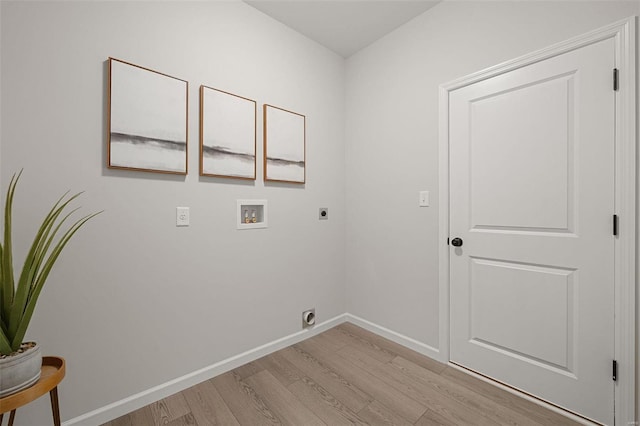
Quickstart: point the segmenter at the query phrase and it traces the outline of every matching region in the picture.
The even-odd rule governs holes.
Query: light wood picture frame
[[[252,180],[256,180],[256,147],[257,105],[256,101],[224,91],[202,85],[200,89],[200,176],[207,176]]]
[[[271,181],[304,184],[306,180],[306,116],[281,108],[272,105],[264,104],[263,108],[264,144],[264,181]]]
[[[108,168],[186,175],[188,170],[188,82],[156,71],[114,58],[109,58],[108,149]]]

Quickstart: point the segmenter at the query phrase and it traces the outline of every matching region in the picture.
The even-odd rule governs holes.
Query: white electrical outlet
[[[189,207],[176,207],[176,226],[189,226],[190,222],[189,217]]]

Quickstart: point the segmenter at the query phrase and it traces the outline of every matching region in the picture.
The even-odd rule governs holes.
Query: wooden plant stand
[[[61,382],[65,375],[65,361],[62,357],[45,356],[42,361],[41,376],[39,380],[32,386],[16,393],[0,398],[0,426],[2,425],[4,414],[10,411],[9,426],[13,425],[17,408],[29,403],[49,392],[50,396],[54,423],[55,426],[61,426],[57,387],[60,382]]]

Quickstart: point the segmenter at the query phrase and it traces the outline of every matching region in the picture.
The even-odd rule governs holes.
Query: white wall
[[[438,85],[640,12],[638,2],[444,2],[349,59],[345,61],[240,2],[44,2],[0,2],[0,150],[0,181],[4,183],[17,168],[26,167],[16,203],[18,250],[23,253],[35,225],[57,194],[69,188],[87,191],[81,203],[86,211],[107,210],[73,240],[46,287],[28,337],[42,342],[46,353],[65,356],[70,366],[61,388],[62,416],[66,420],[298,330],[300,310],[315,305],[321,321],[347,311],[438,349],[438,132]],[[307,114],[307,185],[303,188],[197,177],[198,84],[205,84]],[[105,60],[110,55],[190,80],[190,173],[186,178],[105,169]],[[270,229],[254,231],[234,230],[235,198],[268,198]],[[49,419],[48,402],[44,399],[19,413],[18,424],[41,424]],[[175,206],[191,206],[191,228],[175,228]],[[431,190],[431,208],[417,208],[418,190]],[[330,221],[317,221],[317,207],[330,206]],[[259,115],[258,138],[262,135]]]
[[[449,1],[443,2],[347,60],[346,100],[347,220],[347,311],[351,313],[405,335],[437,350],[439,346],[438,271],[438,246],[446,243],[438,239],[438,88],[441,84],[592,30],[640,12],[639,2],[536,2],[470,2]],[[418,190],[430,190],[431,208],[418,208]]]
[[[45,353],[66,357],[68,374],[59,391],[64,421],[300,330],[302,310],[315,306],[319,322],[344,313],[344,218],[345,214],[344,117],[344,60],[241,2],[1,2],[2,183],[23,166],[25,170],[15,201],[17,259],[21,259],[37,223],[56,198],[67,189],[87,191],[80,203],[86,212],[105,209],[104,213],[86,226],[70,244],[46,286],[27,337],[40,342]],[[307,115],[307,182],[306,187],[234,181],[198,177],[198,88],[201,83],[258,100]],[[189,80],[189,173],[187,177],[109,170],[105,166],[106,59],[111,56]],[[263,198],[269,201],[269,229],[236,231],[236,198]],[[18,412],[17,424],[45,424],[51,420],[46,398]],[[191,227],[175,228],[175,206],[191,207]],[[318,221],[318,207],[330,207],[330,221]],[[258,110],[258,153],[261,160],[262,117]]]

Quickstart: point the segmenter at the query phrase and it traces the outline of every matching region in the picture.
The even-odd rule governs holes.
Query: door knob
[[[451,240],[451,245],[453,245],[455,247],[459,247],[463,245],[463,241],[461,238],[457,237]]]

